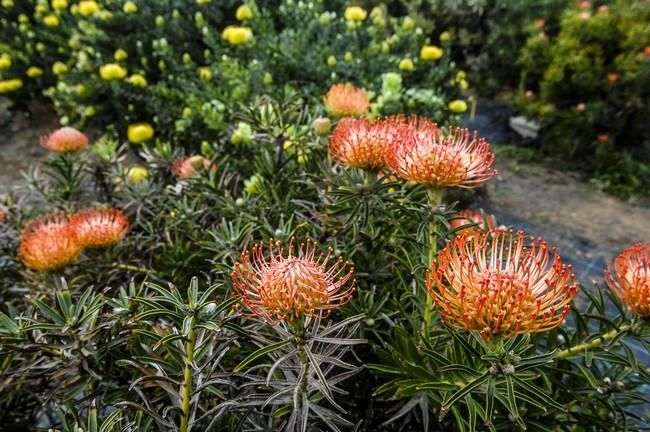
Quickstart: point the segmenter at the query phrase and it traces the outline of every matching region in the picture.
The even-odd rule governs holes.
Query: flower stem
[[[184,360],[185,364],[184,371],[184,379],[181,390],[181,412],[182,410],[180,429],[181,432],[188,432],[190,429],[189,425],[190,409],[190,403],[192,387],[193,375],[192,364],[194,355],[194,351],[197,337],[194,326],[195,322],[193,317],[190,322],[190,328],[187,337],[187,341],[185,347],[185,356]]]
[[[426,269],[430,267],[431,263],[435,257],[437,252],[437,243],[439,234],[436,219],[432,218],[429,223],[429,247],[426,265]],[[429,187],[427,191],[429,208],[432,213],[440,207],[444,190],[436,187]],[[426,291],[426,302],[424,314],[424,321],[423,323],[425,336],[428,332],[432,318],[433,300],[430,295]]]
[[[596,348],[603,344],[605,342],[611,340],[628,331],[632,328],[632,324],[625,324],[616,329],[601,335],[591,341],[576,345],[560,352],[556,355],[555,359],[563,359],[581,354],[585,351]]]
[[[303,395],[308,391],[309,370],[310,366],[309,359],[305,350],[304,326],[301,322],[301,325],[297,325],[294,330],[294,334],[296,347],[301,366],[306,370],[301,380],[298,384],[296,398],[297,404],[293,409],[301,414],[303,406],[302,407]]]

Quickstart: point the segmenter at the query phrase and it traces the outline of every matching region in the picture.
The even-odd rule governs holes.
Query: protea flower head
[[[487,214],[481,210],[464,209],[458,212],[457,217],[450,220],[451,229],[456,231],[457,234],[466,233],[471,233],[476,234],[482,232],[489,232],[497,229],[495,215]],[[466,226],[470,224],[475,224],[478,226]]]
[[[628,305],[634,314],[643,317],[650,317],[650,242],[643,244],[640,243],[626,249],[616,258],[613,264],[605,272],[605,279],[610,288],[614,291],[621,301]]]
[[[268,245],[268,253],[265,253],[265,243],[261,242],[250,250],[242,254],[240,262],[236,264],[231,275],[234,287],[241,297],[241,303],[251,314],[270,322],[284,321],[291,322],[307,317],[327,315],[330,311],[343,305],[351,298],[355,283],[352,279],[353,269],[346,270],[348,266],[341,258],[331,263],[330,259],[332,252],[331,247],[326,254],[318,253],[317,243],[309,240],[295,248],[295,241],[292,237],[288,248],[283,247],[280,241],[269,240]]]
[[[511,231],[498,230],[493,232],[476,235],[467,234],[458,236],[451,240],[432,263],[426,278],[426,286],[444,321],[453,327],[480,333],[486,342],[494,338],[510,338],[520,334],[548,331],[562,324],[570,309],[570,303],[577,293],[577,284],[569,284],[574,276],[571,266],[564,265],[555,249],[551,258],[547,242],[541,239],[527,238],[521,230],[515,234]]]
[[[97,208],[80,212],[72,216],[71,220],[71,224],[77,235],[80,244],[85,247],[96,248],[101,248],[111,246],[115,244],[124,238],[129,228],[129,223],[127,218],[122,211],[112,208]]]
[[[357,117],[364,115],[368,111],[369,105],[369,97],[363,89],[357,88],[348,83],[341,83],[332,85],[324,97],[324,102],[327,110],[333,115],[337,117],[344,117],[348,116]]]
[[[494,155],[490,150],[490,146],[484,139],[471,136],[468,130],[459,128],[453,129],[440,128],[434,123],[422,118],[410,118],[409,123],[412,133],[406,134],[399,140],[393,140],[386,157],[388,166],[399,176],[407,180],[433,187],[451,187],[474,188],[496,175],[497,171],[492,169]]]
[[[41,146],[51,151],[62,153],[76,152],[89,146],[89,140],[87,136],[78,130],[71,127],[63,127],[46,136],[42,136],[40,140]]]
[[[40,271],[50,271],[59,269],[72,263],[82,251],[82,247],[68,217],[61,213],[51,213],[43,216],[27,224],[21,235],[18,256],[26,267]]]
[[[344,118],[339,121],[330,138],[329,147],[330,154],[344,165],[374,171],[383,170],[386,166],[386,152],[391,143],[407,127],[402,117],[391,117],[386,119],[371,121],[367,119]]]
[[[171,169],[173,174],[177,177],[182,178],[187,178],[197,173],[198,171],[210,169],[211,163],[209,159],[199,155],[191,156],[185,159],[178,159],[173,161]],[[212,172],[216,172],[216,167],[212,166]]]

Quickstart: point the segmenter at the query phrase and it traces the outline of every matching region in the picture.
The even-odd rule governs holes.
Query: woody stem
[[[428,235],[429,245],[426,267],[429,268],[437,253],[437,244],[439,233],[436,219],[432,217],[429,223]],[[432,213],[440,207],[442,200],[444,190],[436,187],[429,187],[427,191],[429,208]],[[432,318],[433,300],[427,291],[426,296],[426,302],[424,314],[424,329],[426,333],[430,327],[430,323]]]
[[[578,355],[592,349],[599,347],[604,343],[615,338],[621,334],[628,332],[632,328],[632,324],[626,324],[619,327],[619,328],[603,334],[592,340],[566,349],[560,352],[556,355],[555,359],[563,359]]]

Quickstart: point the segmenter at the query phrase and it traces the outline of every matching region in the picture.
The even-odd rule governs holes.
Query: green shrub
[[[570,8],[563,16],[558,34],[547,32],[543,26],[530,28],[532,33],[521,56],[523,71],[520,93],[517,98],[518,104],[529,116],[541,120],[543,148],[547,153],[569,160],[578,161],[597,176],[602,174],[610,177],[614,170],[624,168],[618,175],[622,185],[626,183],[625,176],[644,178],[642,165],[630,163],[618,163],[613,168],[612,161],[627,158],[616,154],[622,152],[642,163],[650,161],[650,135],[643,119],[650,115],[650,57],[648,51],[650,44],[650,6],[645,2],[616,1],[606,7],[583,2],[583,7]],[[615,189],[618,193],[627,190],[625,195],[647,191],[648,185],[640,183],[638,188]]]

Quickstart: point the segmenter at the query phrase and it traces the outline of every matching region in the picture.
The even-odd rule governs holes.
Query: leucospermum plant
[[[236,264],[231,276],[234,288],[241,298],[242,312],[261,321],[272,332],[266,333],[254,333],[250,336],[260,348],[251,354],[236,367],[234,371],[241,371],[252,380],[246,385],[257,386],[268,389],[267,395],[253,395],[263,407],[275,408],[271,417],[259,425],[270,429],[306,431],[315,428],[320,423],[338,431],[338,425],[351,426],[340,403],[345,394],[339,384],[358,371],[358,367],[348,363],[347,353],[352,345],[363,343],[362,339],[354,339],[360,317],[354,317],[334,323],[329,320],[331,314],[350,300],[354,290],[353,270],[340,258],[331,262],[332,248],[325,253],[320,252],[317,244],[309,239],[297,246],[293,237],[287,247],[277,241],[269,240],[268,247],[262,242],[243,254],[240,262]],[[246,368],[263,356],[268,358],[267,363]],[[321,397],[326,400],[330,407],[318,402]]]

